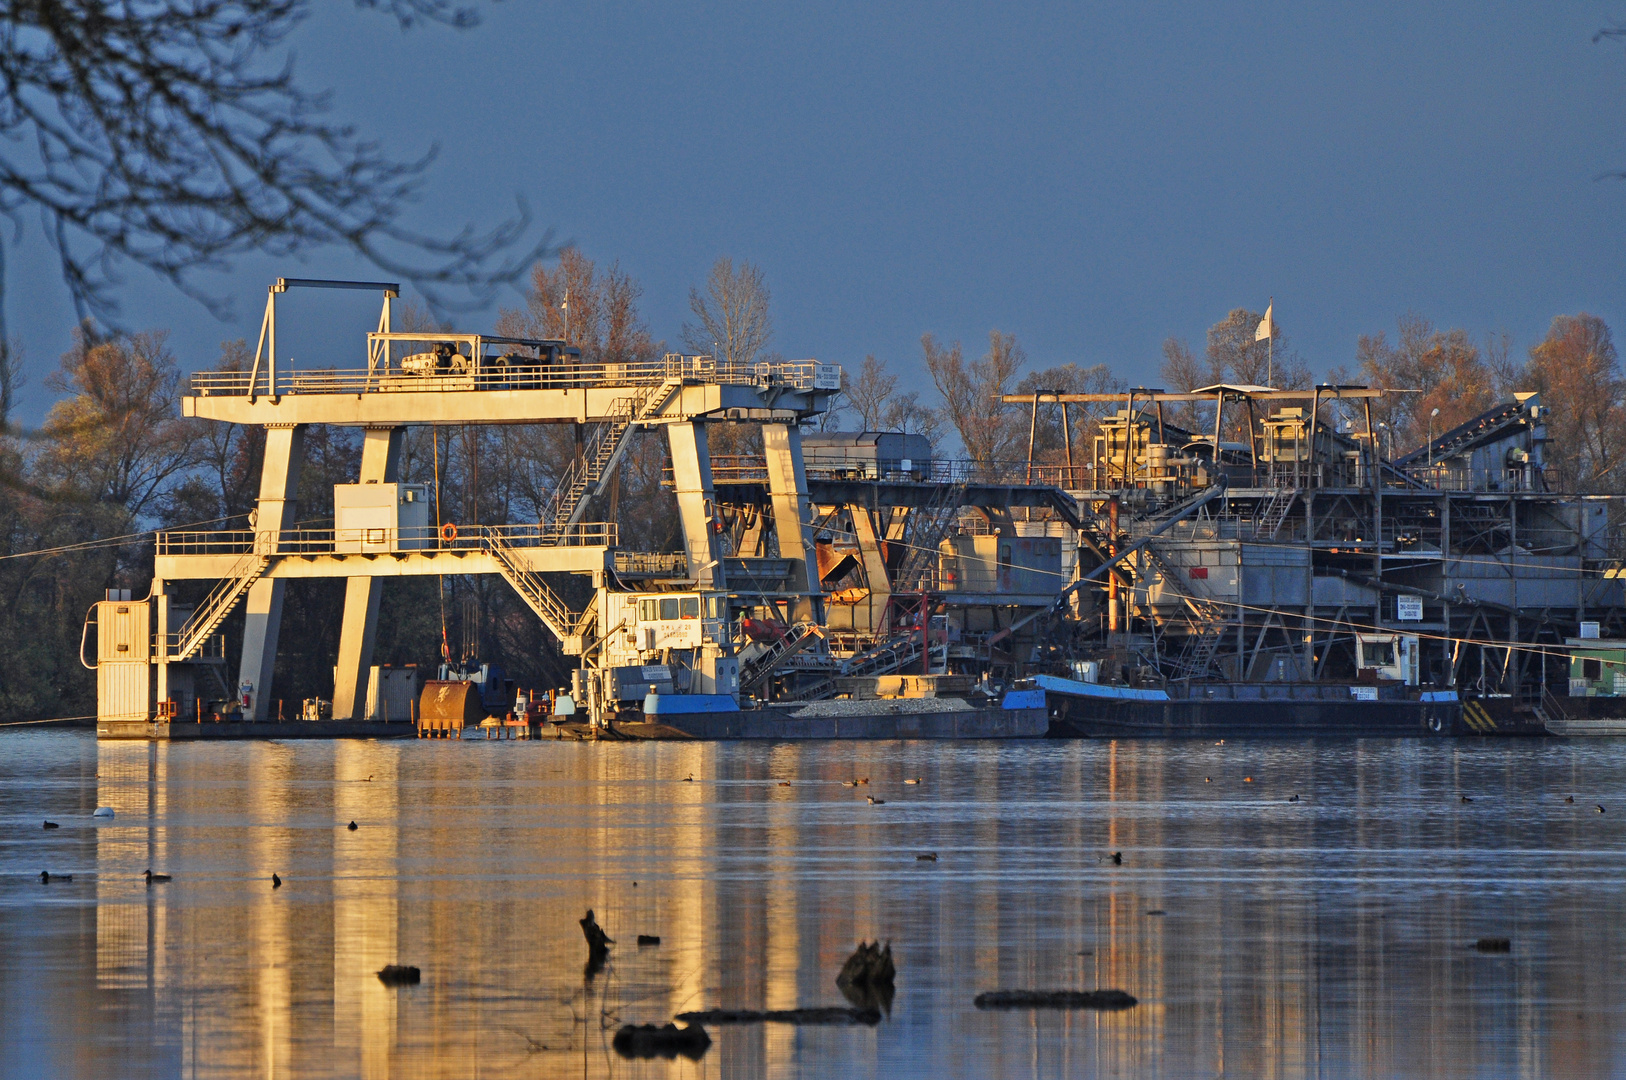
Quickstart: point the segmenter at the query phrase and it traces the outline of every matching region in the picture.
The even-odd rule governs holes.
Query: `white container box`
[[[424,549],[433,546],[429,521],[428,485],[418,484],[367,483],[335,485],[335,553],[371,553]]]

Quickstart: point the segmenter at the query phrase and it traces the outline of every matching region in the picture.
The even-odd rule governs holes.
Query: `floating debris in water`
[[[914,778],[905,779],[904,782],[907,785],[918,785],[923,784],[923,778],[916,777]]]
[[[657,935],[640,934],[636,937],[638,946],[658,946],[661,942],[661,938]]]
[[[1485,953],[1509,953],[1511,949],[1511,940],[1506,938],[1480,938],[1475,942],[1474,947],[1477,951]]]
[[[934,863],[938,861],[938,854],[935,852],[929,852],[927,853],[917,854],[915,857],[916,861],[930,862]]]
[[[835,1007],[816,1007],[781,1010],[726,1010],[720,1009],[679,1013],[675,1019],[691,1025],[707,1024],[724,1025],[764,1023],[783,1023],[803,1025],[876,1025],[883,1018],[879,1009]]]
[[[671,1060],[680,1055],[698,1062],[712,1042],[702,1026],[691,1024],[683,1029],[669,1023],[661,1027],[653,1024],[622,1026],[611,1040],[614,1050],[623,1057],[648,1059],[659,1057]]]
[[[1164,916],[1168,913],[1163,909],[1151,909],[1145,912],[1147,916]]]
[[[418,985],[421,980],[420,970],[417,966],[388,964],[376,973],[379,980],[386,986]]]
[[[115,813],[114,808],[103,806],[98,808],[92,813],[93,818],[105,818],[110,819],[114,817]]]
[[[592,910],[588,909],[584,917],[579,921],[589,948],[589,958],[584,971],[585,976],[590,979],[601,970],[608,957],[608,946],[615,943],[599,925]]]
[[[1138,1004],[1138,1000],[1126,992],[1115,989],[1092,991],[997,990],[980,994],[973,1000],[977,1009],[1085,1009],[1117,1010],[1130,1008]]]

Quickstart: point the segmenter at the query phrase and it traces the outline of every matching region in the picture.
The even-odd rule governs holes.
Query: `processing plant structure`
[[[1095,409],[1095,437],[1077,453],[1064,415],[1065,459],[1011,462],[945,461],[919,434],[803,432],[841,390],[840,368],[808,360],[731,365],[708,356],[671,354],[650,363],[588,364],[563,341],[391,329],[392,284],[280,279],[272,288],[252,370],[192,376],[185,415],[266,429],[258,505],[247,530],[160,532],[150,597],[111,593],[94,611],[100,733],[140,738],[227,710],[249,726],[271,724],[282,593],[297,576],[347,581],[332,696],[309,717],[336,725],[415,720],[431,693],[372,664],[382,588],[389,577],[500,574],[579,665],[570,687],[549,688],[549,717],[593,730],[699,732],[719,716],[761,714],[760,733],[812,703],[974,698],[991,713],[1027,710],[1052,734],[1191,734],[1221,731],[1545,731],[1600,715],[1595,699],[1626,695],[1626,660],[1603,647],[1626,637],[1607,498],[1552,492],[1546,483],[1544,405],[1525,393],[1397,458],[1371,420],[1381,388],[1218,385],[1191,392],[1009,395],[1037,429],[1041,410]],[[427,486],[401,482],[401,445],[409,425],[573,424],[579,450],[538,522],[492,525],[435,524]],[[276,361],[276,300],[296,287],[372,289],[384,296],[363,369],[290,370]],[[679,552],[622,549],[616,522],[592,519],[635,431],[664,430],[684,546]],[[335,490],[333,528],[298,528],[295,501],[306,429],[325,424],[363,429],[361,475]],[[760,424],[762,454],[710,454],[709,424]],[[591,579],[593,601],[577,612],[547,579],[565,573]],[[190,579],[215,583],[201,603],[182,607],[171,586]],[[237,607],[245,608],[240,650],[229,656],[221,629]]]

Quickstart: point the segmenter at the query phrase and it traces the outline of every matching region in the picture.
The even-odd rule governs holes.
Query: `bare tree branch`
[[[112,321],[119,267],[135,262],[222,315],[226,304],[198,281],[246,252],[285,256],[335,244],[414,285],[436,308],[453,309],[486,303],[497,287],[520,277],[549,247],[548,236],[519,252],[532,227],[529,210],[519,199],[515,216],[485,231],[467,226],[450,235],[431,235],[402,224],[403,211],[417,196],[435,150],[414,161],[396,162],[352,127],[327,118],[328,96],[301,89],[281,48],[309,11],[309,0],[0,0],[0,209],[20,231],[27,211],[37,212],[80,316]],[[445,0],[353,0],[358,6],[391,14],[403,29],[431,22],[462,28],[477,22],[474,9]]]

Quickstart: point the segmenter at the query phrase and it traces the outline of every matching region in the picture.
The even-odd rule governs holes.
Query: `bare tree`
[[[769,308],[770,295],[761,269],[748,262],[742,262],[736,271],[731,258],[719,257],[709,274],[704,294],[697,288],[690,289],[690,308],[699,323],[683,325],[682,335],[685,345],[698,352],[718,354],[717,359],[733,365],[751,364],[765,351],[772,338],[772,326]]]
[[[531,232],[523,201],[514,217],[485,232],[469,226],[445,236],[421,232],[403,224],[403,210],[417,195],[435,150],[414,161],[396,162],[349,126],[326,117],[327,97],[301,88],[283,51],[286,39],[309,12],[309,0],[158,0],[137,4],[106,0],[0,0],[0,210],[20,229],[28,212],[37,213],[79,315],[112,321],[120,265],[139,264],[222,315],[227,305],[198,281],[246,252],[286,256],[330,245],[345,247],[417,288],[437,309],[484,303],[498,285],[517,279],[548,247],[547,238],[517,257],[504,257]],[[474,10],[443,0],[354,0],[360,7],[384,11],[405,27],[428,21],[464,28],[476,22]],[[8,404],[9,359],[0,347],[0,421]],[[0,345],[8,341],[3,320],[4,251],[0,249]]]
[[[1165,339],[1162,348],[1164,358],[1160,368],[1163,387],[1174,392],[1189,393],[1220,380],[1212,379],[1212,371],[1197,359],[1185,342],[1171,336]],[[1205,419],[1199,412],[1195,403],[1174,403],[1168,407],[1168,418],[1172,423],[1189,430],[1209,430],[1212,426],[1211,418]]]
[[[1208,329],[1206,353],[1212,383],[1228,382],[1247,385],[1263,385],[1269,382],[1282,389],[1306,389],[1313,381],[1307,366],[1273,320],[1273,335],[1270,341],[1257,340],[1257,333],[1263,314],[1239,307]]]
[[[989,351],[980,359],[966,365],[959,341],[944,349],[929,332],[921,340],[926,365],[944,401],[943,414],[959,435],[969,458],[985,471],[996,461],[1007,460],[1021,435],[1001,400],[1026,358],[1014,336],[991,330]]]
[[[885,363],[872,355],[867,355],[861,367],[858,378],[851,383],[845,395],[849,407],[859,414],[862,431],[881,431],[889,407],[896,392],[898,377],[888,373]]]
[[[1083,368],[1074,362],[1027,374],[1014,388],[1017,394],[1105,394],[1126,390],[1126,383],[1115,375],[1106,363]],[[1034,438],[1034,456],[1036,461],[1052,464],[1065,464],[1067,443],[1062,425],[1062,411],[1058,405],[1040,402],[1036,417],[1027,405]],[[1074,465],[1080,465],[1089,458],[1091,441],[1099,429],[1100,419],[1124,407],[1124,402],[1074,402],[1067,407],[1066,415],[1070,424]],[[1025,436],[1018,417],[1017,430]]]

